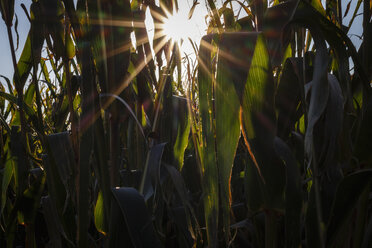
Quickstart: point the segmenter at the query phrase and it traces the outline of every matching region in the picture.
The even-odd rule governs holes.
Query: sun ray
[[[133,73],[129,74],[128,75],[116,89],[112,92],[109,93],[115,95],[120,95],[121,92],[127,88],[132,81],[152,59],[152,55],[147,55],[145,60],[140,63],[137,67]],[[97,111],[93,114],[92,112],[93,117],[90,115],[86,118],[90,120],[81,120],[79,130],[81,130],[81,134],[83,134],[87,129],[91,125],[96,121],[101,114],[101,110],[106,110],[111,104],[115,99],[114,97],[110,97],[104,102],[103,103],[100,110]],[[164,37],[163,38],[159,43],[154,49],[155,53],[159,52],[164,45],[165,45],[168,40]]]

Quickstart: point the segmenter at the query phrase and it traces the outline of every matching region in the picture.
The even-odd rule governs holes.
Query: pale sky
[[[13,69],[8,38],[6,27],[3,20],[0,18],[0,74],[5,76],[12,80],[13,74]],[[17,60],[20,56],[29,30],[29,22],[21,6],[22,2],[28,10],[32,0],[15,0],[15,12],[18,17],[19,48],[16,52]],[[199,37],[203,34],[205,27],[204,21],[206,13],[205,0],[199,0],[200,4],[196,7],[193,18],[194,20],[198,20],[198,24],[200,32]],[[362,15],[357,16],[349,33],[350,39],[359,47],[361,40],[356,36],[351,34],[361,35],[362,25]],[[193,1],[194,0],[179,0],[179,9],[188,13]],[[357,1],[352,1],[349,13],[343,20],[344,25],[348,23],[353,12]],[[343,0],[343,13],[344,13],[348,0]],[[16,42],[16,35],[13,27],[14,42]],[[1,83],[5,86],[5,82],[4,79],[0,78]],[[362,12],[364,6],[361,6],[358,12]],[[222,0],[217,0],[217,4],[221,5]],[[12,22],[15,23],[15,16]]]

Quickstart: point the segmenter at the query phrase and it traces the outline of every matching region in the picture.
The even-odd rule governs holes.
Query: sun
[[[179,11],[175,11],[172,13],[166,13],[166,19],[165,17],[161,26],[162,31],[168,40],[172,40],[174,42],[180,43],[188,39],[194,40],[195,35],[199,33],[197,26],[193,20],[188,18],[188,14],[184,12]]]

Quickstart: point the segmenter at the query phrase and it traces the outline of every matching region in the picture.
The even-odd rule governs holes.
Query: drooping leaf
[[[315,32],[313,35],[315,41],[315,45],[317,49],[315,56],[314,64],[314,68],[313,75],[311,83],[311,95],[309,105],[308,116],[308,120],[306,132],[305,137],[305,152],[307,156],[308,160],[308,168],[312,162],[314,166],[318,166],[316,165],[318,158],[314,158],[314,156],[318,156],[314,152],[314,138],[313,134],[314,128],[317,123],[319,119],[323,114],[326,108],[328,100],[329,94],[329,84],[327,78],[328,60],[329,58],[327,52],[325,41],[322,36],[320,32]]]
[[[140,191],[144,196],[145,201],[147,201],[154,193],[154,188],[155,188],[158,181],[159,173],[160,169],[160,165],[162,157],[166,143],[163,143],[153,146],[149,152],[143,175],[141,184]]]
[[[0,97],[1,97],[7,100],[12,104],[18,105],[18,102],[16,97],[12,95],[5,92],[0,92]],[[26,113],[29,117],[35,117],[35,111],[29,106],[25,104],[23,104],[23,107]]]
[[[268,50],[270,57],[272,66],[274,67],[279,66],[282,62],[282,58],[285,50],[289,42],[289,37],[286,27],[288,23],[291,19],[294,11],[297,7],[299,1],[287,1],[287,2],[273,6],[266,11],[265,16],[263,30],[265,37],[266,37]]]
[[[162,247],[160,242],[155,233],[150,216],[146,207],[144,199],[134,188],[117,188],[116,189],[112,189],[113,199],[111,211],[109,247],[117,247],[125,244],[129,247]]]
[[[6,81],[9,93],[9,94],[13,95],[13,88],[9,79],[9,78],[6,77],[2,75],[0,75],[1,78],[5,79],[5,81]],[[5,90],[4,91],[5,93]]]
[[[14,74],[13,79],[15,84],[18,89],[22,89],[26,81],[29,76],[31,69],[35,62],[35,65],[40,61],[42,45],[43,45],[44,41],[43,29],[40,26],[40,2],[35,2],[31,4],[31,13],[34,17],[31,22],[31,26],[25,44],[23,48],[22,53],[17,63],[17,69],[18,75]]]

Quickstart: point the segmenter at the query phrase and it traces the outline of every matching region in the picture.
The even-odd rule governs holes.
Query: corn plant
[[[26,12],[31,25],[20,59],[16,60],[13,33],[18,31],[14,21],[14,1],[1,0],[0,9],[7,31],[14,70],[13,79],[1,76],[0,98],[0,176],[1,180],[0,233],[1,247],[329,247],[370,247],[372,242],[371,187],[372,178],[370,145],[372,113],[371,79],[371,2],[358,0],[354,11],[341,0],[314,1],[299,0],[277,1],[225,1],[220,5],[211,0],[203,2],[208,8],[208,29],[199,44],[192,42],[198,60],[194,63],[180,52],[180,45],[165,37],[162,28],[166,15],[178,9],[178,2],[171,0],[131,0],[35,0]],[[348,36],[350,27],[363,5],[362,45],[357,49]],[[154,19],[154,38],[150,43],[145,23],[146,12]],[[343,18],[349,11],[352,16],[350,23],[344,23]],[[190,17],[199,3],[195,0],[190,10]],[[234,10],[232,2],[240,8],[238,13]]]

